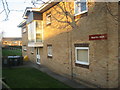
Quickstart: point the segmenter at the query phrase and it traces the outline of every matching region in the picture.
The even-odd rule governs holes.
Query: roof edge
[[[22,21],[17,27],[24,27],[22,26],[26,25],[26,20]]]

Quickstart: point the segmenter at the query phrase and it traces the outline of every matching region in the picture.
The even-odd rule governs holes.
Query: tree
[[[59,2],[58,3],[54,8],[54,16],[51,12],[52,17],[57,21],[61,23],[66,23],[66,24],[71,26],[73,28],[77,28],[78,27],[77,22],[81,19],[79,18],[80,19],[75,19],[74,12],[74,8],[73,7],[75,6],[71,6],[73,2],[67,2],[67,3],[63,1],[65,0],[58,0]],[[118,21],[118,15],[116,14],[117,15],[113,14],[113,13],[111,5],[113,2],[105,2],[103,7],[100,7],[102,12],[103,8],[105,10],[112,16],[114,20]],[[31,4],[32,2],[34,6],[37,4],[42,3],[40,4],[45,4],[51,2],[51,0],[45,0],[47,1],[41,0],[31,0]],[[89,2],[86,4],[90,5],[94,2]],[[59,18],[55,16],[61,16]],[[60,9],[57,9],[58,8]]]

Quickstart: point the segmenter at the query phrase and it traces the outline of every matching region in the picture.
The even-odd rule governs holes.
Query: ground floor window
[[[32,47],[31,47],[30,51],[31,49],[31,54],[34,54],[34,49],[36,48]]]
[[[52,57],[52,45],[48,45],[47,48],[49,58],[50,57]]]
[[[89,47],[84,47],[78,46],[80,47],[75,47],[75,55],[76,63],[79,64],[85,65],[89,65]]]
[[[25,51],[26,52],[27,51],[26,46],[22,46],[24,52]]]

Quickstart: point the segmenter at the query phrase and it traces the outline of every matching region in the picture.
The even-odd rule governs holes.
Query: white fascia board
[[[39,11],[41,11],[51,3],[55,1],[56,0],[49,0],[49,1],[42,5],[39,9]],[[57,3],[57,2],[56,1],[56,3]]]
[[[24,19],[28,11],[32,12],[33,11],[40,11],[40,9],[38,8],[33,8],[29,9],[26,9],[23,15],[23,17]]]

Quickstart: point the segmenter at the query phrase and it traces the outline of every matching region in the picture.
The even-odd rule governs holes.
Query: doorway
[[[36,48],[36,63],[39,64],[40,64],[40,53],[39,48]]]

